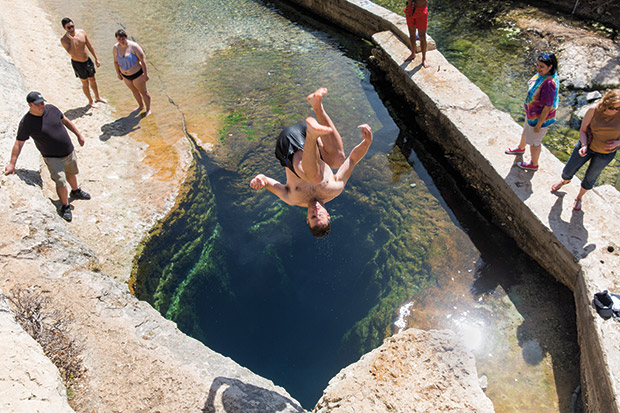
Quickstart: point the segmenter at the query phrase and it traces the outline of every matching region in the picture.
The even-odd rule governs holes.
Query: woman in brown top
[[[566,184],[570,182],[575,173],[589,160],[591,161],[587,169],[578,195],[573,206],[573,210],[581,210],[582,197],[588,190],[592,189],[601,172],[614,158],[617,150],[620,145],[620,89],[614,89],[607,93],[600,102],[589,109],[583,119],[579,132],[580,138],[562,172],[562,180],[552,186],[551,190],[556,191]]]

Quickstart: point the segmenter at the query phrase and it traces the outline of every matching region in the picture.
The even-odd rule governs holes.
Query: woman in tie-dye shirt
[[[528,93],[524,103],[526,118],[518,147],[508,148],[505,152],[512,155],[521,155],[525,153],[526,144],[530,145],[531,161],[527,162],[522,161],[517,163],[520,168],[534,171],[538,170],[538,161],[540,156],[542,140],[546,134],[549,126],[555,121],[556,110],[558,106],[559,82],[557,71],[557,59],[553,53],[544,52],[539,55],[536,68],[537,72],[528,82]]]

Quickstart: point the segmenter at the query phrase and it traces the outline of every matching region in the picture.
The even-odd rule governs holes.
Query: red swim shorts
[[[407,25],[414,27],[418,30],[426,31],[428,22],[428,6],[420,8],[421,7],[414,7],[414,10],[412,14],[408,14],[407,6],[404,11],[406,17]]]

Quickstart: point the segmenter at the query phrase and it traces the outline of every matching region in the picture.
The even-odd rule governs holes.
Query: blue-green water
[[[149,234],[135,268],[136,294],[208,346],[286,388],[307,409],[314,405],[331,376],[398,329],[394,324],[404,303],[414,302],[415,313],[407,323],[426,328],[451,328],[460,333],[477,357],[479,371],[489,376],[489,395],[499,411],[523,411],[522,399],[539,411],[563,411],[579,378],[578,365],[565,362],[578,357],[573,309],[565,314],[560,310],[572,307],[571,293],[559,286],[508,242],[498,242],[492,230],[459,193],[443,170],[421,146],[411,150],[419,132],[412,121],[413,117],[386,93],[380,97],[365,62],[370,45],[295,12],[252,0],[200,0],[110,2],[50,0],[48,4],[56,16],[68,15],[87,30],[104,63],[97,77],[101,88],[119,110],[134,107],[127,89],[116,80],[109,61],[114,31],[122,26],[145,48],[151,69],[149,86],[153,99],[153,112],[129,138],[140,139],[159,149],[148,156],[163,164],[182,131],[179,109],[187,119],[187,130],[201,141],[214,143],[213,151],[199,155],[173,211]],[[284,172],[272,154],[278,130],[312,113],[304,97],[321,85],[330,89],[324,104],[343,137],[346,153],[361,140],[356,125],[369,122],[376,135],[367,157],[358,165],[344,193],[328,204],[333,219],[332,234],[325,240],[314,240],[305,226],[305,210],[284,205],[269,192],[249,189],[249,179],[261,172],[282,181]],[[539,288],[555,290],[552,321],[535,316]],[[534,358],[523,355],[532,346],[540,350]],[[484,345],[474,338],[484,336]]]

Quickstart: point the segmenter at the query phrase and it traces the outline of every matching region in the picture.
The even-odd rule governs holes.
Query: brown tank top
[[[592,132],[593,138],[589,148],[595,152],[602,153],[610,153],[615,151],[606,149],[605,148],[606,142],[620,139],[620,113],[616,112],[616,114],[612,116],[608,116],[602,113],[596,112],[595,113],[590,124]]]

